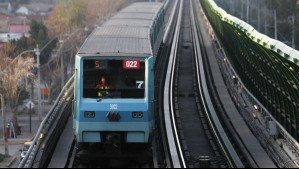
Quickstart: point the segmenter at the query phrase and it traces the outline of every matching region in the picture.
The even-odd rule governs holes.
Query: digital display
[[[98,60],[94,61],[94,68],[99,69],[107,69],[108,65],[108,62],[105,60]]]
[[[140,60],[124,60],[123,63],[123,69],[140,69]]]

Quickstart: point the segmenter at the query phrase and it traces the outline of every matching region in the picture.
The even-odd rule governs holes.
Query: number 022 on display
[[[126,69],[140,69],[140,60],[124,60],[123,63],[123,68]]]

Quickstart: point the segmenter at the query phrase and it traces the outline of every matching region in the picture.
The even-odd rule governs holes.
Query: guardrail
[[[209,16],[215,32],[218,32],[217,35],[221,43],[224,39],[234,39],[235,43],[236,44],[230,43],[233,41],[226,41],[222,44],[231,44],[232,48],[227,46],[226,47],[226,51],[231,51],[238,49],[236,53],[229,56],[229,60],[235,62],[248,59],[250,60],[243,63],[242,69],[238,67],[234,67],[235,71],[235,75],[239,74],[237,79],[242,80],[242,86],[246,87],[258,104],[261,109],[275,122],[283,132],[280,134],[287,136],[299,150],[299,148],[297,140],[299,139],[296,133],[298,129],[297,125],[298,121],[294,117],[298,115],[295,110],[298,110],[298,104],[299,102],[297,93],[298,93],[299,82],[297,76],[299,61],[299,51],[295,50],[280,42],[258,32],[251,26],[237,18],[226,13],[223,9],[219,8],[215,2],[208,0],[203,2],[208,17]],[[239,42],[246,43],[245,47],[242,46],[238,47],[236,45],[241,43]],[[253,83],[258,84],[264,84],[262,88],[257,85],[253,85]],[[291,117],[292,120],[287,120],[290,118],[282,119],[283,116],[287,117]],[[258,74],[251,70],[260,70]],[[236,37],[240,37],[239,41],[235,40]],[[254,59],[254,56],[259,56],[258,59]],[[228,30],[229,29],[233,31],[224,31],[224,29]],[[221,27],[216,25],[227,25]],[[223,22],[225,24],[219,24],[219,22]],[[250,76],[255,78],[250,80]],[[225,38],[229,36],[234,38]],[[225,34],[219,33],[221,32],[225,32]],[[242,37],[238,35],[242,33]],[[244,66],[247,70],[247,74],[245,70]],[[284,80],[279,79],[283,77]]]
[[[74,76],[72,76],[68,82],[62,90],[55,103],[43,121],[26,155],[17,168],[31,168],[35,167],[38,168],[43,167],[47,159],[51,154],[54,146],[61,133],[65,123],[71,113],[65,113],[65,110],[71,109],[73,93],[74,83]]]

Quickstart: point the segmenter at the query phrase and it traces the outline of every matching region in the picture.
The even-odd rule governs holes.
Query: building
[[[30,29],[30,20],[26,19],[28,18],[24,16],[20,16],[11,18],[10,19],[8,23],[8,33],[14,33],[26,35],[29,33]]]
[[[55,6],[55,3],[51,3],[47,0],[47,3],[46,0],[45,1],[34,1],[30,4],[26,4],[20,5],[18,9],[12,9],[12,5],[9,3],[0,3],[0,48],[4,44],[10,40],[14,39],[17,40],[21,38],[23,36],[29,37],[30,36],[29,31],[30,33],[30,24],[31,20],[37,20],[35,21],[46,23],[46,21],[49,15],[53,10]],[[13,14],[12,11],[16,11]]]
[[[12,13],[13,10],[12,7],[11,3],[0,3],[0,9],[9,12],[7,13]]]
[[[20,6],[15,12],[17,15],[39,15],[43,16],[47,15],[51,12],[53,11],[54,5],[50,4],[40,3],[31,3],[33,4],[28,4]]]
[[[4,33],[8,32],[8,21],[13,17],[11,4],[9,3],[0,3],[0,33]]]

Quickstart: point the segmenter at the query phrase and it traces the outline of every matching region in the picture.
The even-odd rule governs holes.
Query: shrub
[[[2,154],[0,154],[0,163],[4,160],[5,156]]]

